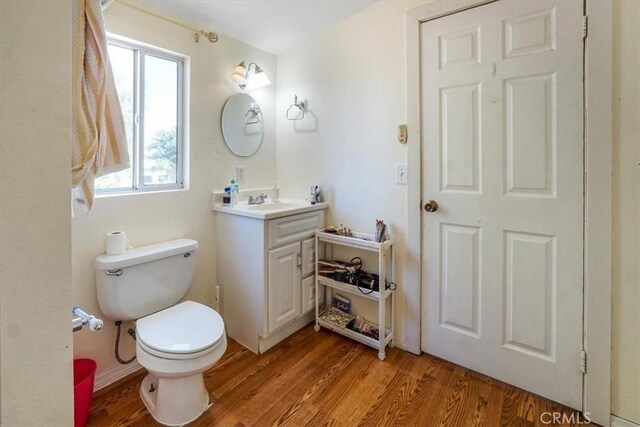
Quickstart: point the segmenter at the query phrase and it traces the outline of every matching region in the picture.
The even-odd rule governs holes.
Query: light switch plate
[[[407,184],[407,165],[405,164],[399,164],[401,165],[396,165],[396,184],[405,185]]]
[[[236,166],[236,180],[238,183],[242,183],[244,181],[245,175],[245,167],[243,166]]]

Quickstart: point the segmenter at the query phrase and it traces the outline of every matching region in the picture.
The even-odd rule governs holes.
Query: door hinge
[[[582,17],[582,36],[584,40],[587,36],[588,32],[588,15],[587,17],[586,15]]]
[[[581,353],[581,372],[584,374],[588,373],[587,372],[587,355],[586,351],[583,350]]]

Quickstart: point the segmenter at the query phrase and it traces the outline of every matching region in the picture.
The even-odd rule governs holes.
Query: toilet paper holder
[[[102,329],[103,325],[103,321],[99,319],[94,316],[87,313],[78,306],[74,306],[72,310],[73,315],[77,317],[72,319],[72,328],[74,332],[81,330],[83,326],[88,325],[91,331],[98,331]]]

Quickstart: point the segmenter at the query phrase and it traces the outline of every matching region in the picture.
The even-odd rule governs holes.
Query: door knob
[[[438,209],[438,204],[437,202],[433,200],[429,200],[424,206],[424,210],[427,212],[436,212]]]

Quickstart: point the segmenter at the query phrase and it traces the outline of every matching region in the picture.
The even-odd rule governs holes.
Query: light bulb
[[[231,75],[231,79],[236,83],[240,85],[245,84],[246,84],[246,77],[247,71],[244,64],[244,60],[236,67],[234,71]]]

